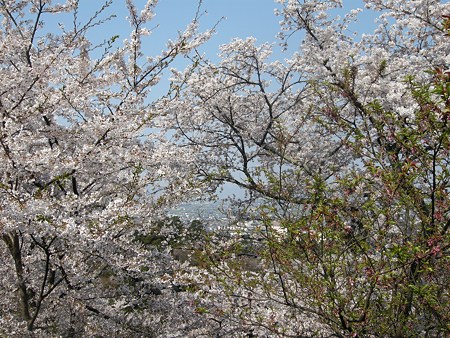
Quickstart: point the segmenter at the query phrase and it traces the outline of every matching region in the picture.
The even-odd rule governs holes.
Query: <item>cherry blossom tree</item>
[[[183,72],[173,71],[172,97],[159,101],[159,110],[170,112],[161,123],[175,131],[176,142],[196,155],[195,177],[215,190],[225,183],[232,183],[247,192],[246,198],[236,202],[240,214],[253,221],[254,229],[243,229],[205,244],[204,269],[196,267],[184,277],[204,285],[196,292],[204,297],[201,312],[230,336],[366,336],[371,337],[444,336],[449,333],[449,252],[450,198],[449,149],[450,70],[449,4],[438,0],[364,0],[366,9],[378,13],[378,28],[370,35],[357,36],[351,33],[352,23],[358,19],[359,10],[354,10],[342,17],[336,15],[343,1],[301,0],[281,0],[281,43],[290,47],[300,38],[298,51],[284,61],[271,60],[272,45],[257,45],[254,39],[237,39],[221,47],[221,62],[214,64],[205,57]]]
[[[0,85],[0,258],[0,336],[25,336],[32,333],[41,336],[122,336],[128,334],[136,336],[161,336],[170,332],[174,335],[184,336],[198,324],[186,298],[170,291],[174,264],[167,252],[144,246],[137,235],[149,233],[164,209],[197,191],[187,183],[190,170],[178,170],[193,167],[192,156],[160,135],[153,122],[156,113],[147,97],[166,69],[176,57],[185,55],[209,38],[211,31],[200,34],[198,30],[198,15],[158,56],[146,57],[142,50],[157,1],[151,0],[139,11],[131,0],[126,0],[131,28],[131,35],[120,45],[114,35],[97,44],[88,40],[89,33],[113,18],[104,14],[114,1],[106,1],[88,18],[80,17],[78,0],[60,2],[49,0],[1,0],[0,5],[1,26],[0,35],[0,70],[2,81]],[[49,15],[61,17],[60,31],[48,30],[45,23]]]

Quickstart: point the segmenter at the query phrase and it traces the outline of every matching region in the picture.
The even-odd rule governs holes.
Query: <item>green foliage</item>
[[[403,119],[393,112],[386,111],[377,100],[367,105],[361,119],[376,130],[376,135],[369,135],[369,130],[341,121],[339,133],[348,135],[348,147],[360,160],[360,166],[331,182],[317,175],[305,186],[303,210],[296,218],[283,218],[273,221],[277,210],[272,206],[260,206],[260,217],[263,225],[251,235],[259,241],[246,241],[242,238],[231,242],[220,251],[210,249],[209,264],[230,297],[240,288],[257,293],[261,288],[273,299],[296,312],[309,313],[339,336],[414,337],[426,335],[441,336],[450,334],[449,263],[449,221],[450,199],[449,195],[450,177],[449,173],[450,127],[449,73],[436,69],[431,84],[419,84],[410,76],[407,81],[415,109],[414,115]],[[251,270],[242,259],[242,254],[249,251],[256,254],[257,262]],[[266,175],[275,195],[280,193],[276,177]],[[229,271],[219,269],[221,263],[225,263]]]

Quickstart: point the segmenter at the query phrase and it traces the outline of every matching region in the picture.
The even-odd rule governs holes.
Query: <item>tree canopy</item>
[[[115,34],[97,45],[88,39],[90,30],[110,19],[103,12],[115,2],[108,1],[88,18],[79,18],[78,1],[4,0],[0,2],[0,74],[0,201],[1,260],[0,335],[12,336],[279,337],[443,337],[449,334],[450,120],[450,5],[441,0],[365,0],[365,9],[354,10],[341,17],[336,14],[342,0],[277,0],[281,6],[279,44],[298,50],[283,60],[273,60],[271,44],[257,44],[253,38],[237,39],[222,47],[218,63],[197,51],[215,30],[199,32],[200,9],[188,27],[157,56],[146,56],[143,49],[158,2],[150,0],[139,11],[131,0],[126,1],[132,33],[119,45]],[[166,219],[168,209],[181,202],[214,197],[224,184],[233,184],[244,192],[246,196],[230,200],[229,226],[223,231],[206,230],[206,223],[183,224],[179,219]],[[366,9],[379,14],[375,32],[356,37],[348,28]],[[72,25],[47,33],[45,23],[48,15],[72,15]],[[150,91],[169,70],[172,81],[166,95],[150,100]],[[183,70],[170,69],[173,60],[183,56],[192,62]],[[177,250],[193,254],[181,260]]]

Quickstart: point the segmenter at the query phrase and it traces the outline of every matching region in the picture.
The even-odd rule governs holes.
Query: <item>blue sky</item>
[[[201,8],[202,16],[200,21],[202,30],[210,28],[220,21],[215,36],[201,49],[214,59],[220,45],[230,42],[232,38],[237,37],[244,38],[250,36],[257,38],[258,42],[274,42],[279,27],[278,23],[279,19],[274,14],[274,8],[278,5],[272,0],[203,0]],[[145,50],[150,55],[155,55],[163,49],[167,40],[176,38],[178,31],[184,29],[194,17],[198,6],[198,0],[159,0],[156,10],[156,17],[149,23],[148,28],[158,27],[153,30],[153,34],[146,39]],[[91,38],[102,40],[115,35],[119,35],[121,40],[127,38],[130,30],[130,26],[125,19],[127,12],[124,0],[115,0],[113,4],[104,15],[115,14],[116,18],[91,32]],[[80,0],[80,18],[87,18],[105,2],[102,0]],[[146,0],[136,0],[135,3],[138,8],[142,8],[145,4]]]
[[[281,48],[277,46],[276,36],[279,30],[279,21],[282,19],[274,14],[274,9],[281,6],[273,0],[203,0],[201,8],[202,16],[200,21],[202,30],[210,28],[220,21],[217,27],[217,33],[199,50],[205,53],[208,58],[219,62],[217,55],[220,45],[230,42],[235,37],[245,38],[251,36],[256,37],[257,43],[274,42],[274,53],[273,58],[282,59],[287,58],[289,54],[282,53]],[[183,30],[194,17],[198,7],[198,0],[159,0],[156,10],[156,16],[148,25],[149,30],[154,28],[151,36],[145,38],[143,45],[145,54],[153,56],[158,54],[163,50],[168,39],[175,39],[179,30]],[[131,28],[125,18],[128,14],[124,0],[114,0],[112,5],[102,14],[102,19],[113,13],[116,17],[102,25],[94,28],[88,36],[93,40],[99,42],[117,35],[119,36],[118,41],[128,38]],[[85,22],[104,4],[106,0],[80,0],[79,18]],[[374,16],[369,13],[364,15],[360,23],[353,27],[361,33],[373,29]],[[363,6],[362,0],[344,0],[344,11]],[[60,16],[50,16],[42,18],[51,25],[46,29],[55,29],[56,20],[61,20]],[[187,60],[179,59],[172,65],[176,68],[182,69],[186,66]],[[135,4],[139,10],[144,7],[146,0],[135,0]],[[162,94],[165,89],[155,88],[154,93],[156,97]],[[297,47],[293,38],[291,52]],[[70,26],[71,18],[67,18],[66,24]],[[166,86],[168,81],[163,81]]]
[[[275,37],[278,31],[280,18],[274,15],[274,8],[278,5],[272,0],[203,0],[200,12],[203,13],[200,20],[201,30],[205,30],[215,26],[219,22],[216,34],[199,50],[209,58],[215,61],[219,61],[217,56],[220,45],[230,42],[235,37],[245,38],[251,36],[257,38],[257,43],[276,42]],[[152,35],[145,37],[143,41],[143,52],[150,56],[158,55],[165,47],[168,40],[177,38],[178,31],[183,31],[195,16],[199,4],[198,0],[159,0],[156,10],[156,17],[146,26],[153,31]],[[117,44],[128,38],[131,28],[126,18],[128,11],[125,4],[125,0],[114,0],[112,5],[99,16],[104,19],[111,15],[117,16],[99,26],[93,27],[88,35],[92,42],[100,43],[118,34]],[[83,23],[87,22],[92,15],[104,5],[106,0],[79,0],[80,8],[78,19]],[[43,32],[50,31],[58,32],[59,28],[57,24],[62,21],[69,30],[72,25],[72,16],[66,16],[47,14],[41,19],[47,23]],[[180,58],[171,65],[182,70],[187,64],[188,60]],[[146,0],[134,0],[139,12],[144,7]],[[165,90],[159,86],[153,91],[155,97],[162,95]],[[168,85],[168,81],[162,80],[163,87]]]
[[[276,42],[276,35],[279,29],[279,22],[281,18],[274,15],[274,9],[279,5],[272,0],[203,0],[201,10],[206,12],[201,19],[201,27],[205,29],[212,27],[219,21],[224,18],[218,25],[216,34],[202,49],[210,58],[215,59],[220,45],[229,42],[235,37],[244,38],[250,36],[256,37],[258,43],[271,42]],[[149,28],[157,27],[146,41],[144,50],[150,55],[155,55],[163,49],[167,40],[176,37],[178,30],[183,30],[194,16],[198,5],[198,0],[159,0],[156,10],[156,18],[149,24]],[[114,14],[118,16],[104,25],[93,30],[91,37],[100,40],[117,35],[123,40],[129,35],[130,27],[125,19],[127,12],[125,5],[125,0],[114,0],[113,4],[105,14]],[[86,19],[96,10],[102,6],[105,0],[80,0],[81,11],[79,16]],[[363,16],[355,29],[365,32],[373,28],[373,17],[370,13]],[[345,11],[363,5],[362,0],[344,0]],[[135,3],[138,8],[142,8],[147,0],[136,0]],[[277,54],[281,58],[285,58],[282,54]]]

